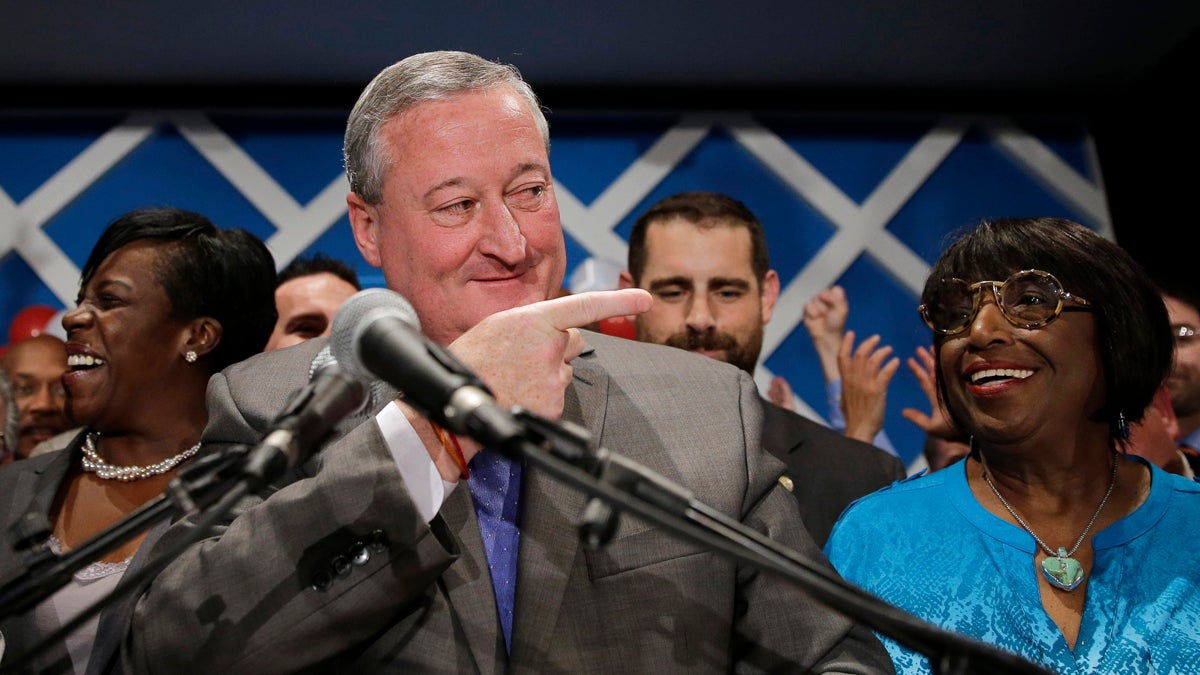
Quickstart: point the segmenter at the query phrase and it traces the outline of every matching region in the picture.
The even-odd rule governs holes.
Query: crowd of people
[[[537,95],[513,67],[460,51],[416,53],[382,70],[362,91],[347,120],[344,143],[349,223],[362,258],[412,307],[422,335],[478,376],[499,407],[563,424],[747,529],[792,551],[828,579],[856,586],[920,619],[1011,652],[1055,673],[1200,671],[1200,556],[1186,529],[1200,502],[1195,476],[1200,439],[1200,296],[1147,273],[1120,247],[1078,223],[1054,218],[1001,218],[966,227],[934,263],[919,302],[931,341],[905,360],[930,406],[901,412],[924,433],[926,470],[910,477],[884,427],[888,388],[903,362],[880,338],[845,329],[851,300],[839,285],[822,290],[805,308],[804,321],[829,394],[829,426],[795,413],[786,379],[760,392],[753,378],[780,290],[760,220],[738,198],[717,192],[685,191],[660,199],[637,216],[615,289],[565,293],[566,248],[549,160],[549,125]],[[161,522],[103,553],[32,610],[0,614],[0,671],[33,673],[556,672],[936,672],[926,651],[844,614],[783,576],[680,536],[666,525],[618,513],[604,545],[587,545],[577,530],[589,498],[515,453],[445,427],[406,398],[398,382],[381,382],[364,410],[338,422],[322,452],[212,521],[196,511]],[[351,264],[322,256],[296,258],[281,269],[259,237],[186,210],[160,207],[129,211],[107,225],[82,268],[77,302],[61,317],[67,340],[45,334],[10,345],[0,362],[0,521],[7,531],[31,514],[44,516],[47,536],[29,547],[0,546],[0,578],[12,578],[39,553],[61,556],[90,542],[160,495],[182,471],[206,457],[258,442],[327,355],[334,316],[362,288]],[[162,568],[138,588],[95,611],[125,578],[153,564]],[[633,323],[627,338],[594,330],[619,317]]]

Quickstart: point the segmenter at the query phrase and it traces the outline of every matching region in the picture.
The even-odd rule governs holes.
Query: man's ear
[[[364,258],[370,265],[376,268],[381,268],[382,261],[379,250],[378,237],[379,218],[378,206],[369,204],[355,193],[351,192],[347,196],[348,215],[357,247]]]
[[[632,276],[628,270],[623,270],[619,273],[618,282],[618,290],[623,289],[636,287],[633,281]]]
[[[775,270],[769,270],[762,281],[762,291],[761,295],[763,323],[765,325],[770,321],[774,307],[778,299],[780,292],[780,280]]]

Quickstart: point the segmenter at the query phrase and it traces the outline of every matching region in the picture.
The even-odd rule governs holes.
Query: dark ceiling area
[[[204,3],[174,3],[155,0],[37,2],[0,0],[0,109],[176,107],[349,107],[363,86],[382,67],[410,53],[433,49],[463,49],[517,65],[551,108],[772,109],[831,111],[1073,115],[1087,119],[1094,130],[1118,239],[1141,256],[1158,245],[1144,240],[1165,229],[1150,225],[1180,221],[1198,172],[1190,167],[1200,151],[1191,92],[1199,59],[1200,4],[1194,0],[1051,0],[987,3],[954,0],[864,0],[857,2],[746,0],[735,2],[612,0],[604,2],[446,0],[438,3],[293,0],[216,0]]]
[[[382,67],[410,53],[433,49],[463,49],[515,64],[536,87],[577,91],[631,88],[679,88],[845,92],[920,92],[1099,91],[1128,86],[1145,78],[1200,26],[1200,5],[1192,0],[1041,0],[1037,2],[972,3],[959,0],[868,0],[859,2],[654,0],[611,0],[603,2],[445,0],[437,3],[294,0],[218,0],[202,3],[172,3],[153,0],[35,2],[0,1],[0,85],[48,88],[70,86],[212,88],[358,90]]]

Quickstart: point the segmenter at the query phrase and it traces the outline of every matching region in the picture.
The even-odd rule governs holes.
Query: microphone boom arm
[[[555,423],[516,407],[511,411],[513,422],[524,429],[501,449],[591,496],[580,524],[580,535],[586,545],[594,547],[607,542],[616,529],[619,512],[626,511],[676,536],[758,569],[782,575],[831,608],[927,657],[934,673],[944,675],[966,673],[989,675],[1054,675],[1050,671],[1015,654],[967,636],[943,629],[903,610],[850,583],[828,567],[822,566],[696,499],[690,490],[630,459],[601,446],[592,451],[591,435],[587,430],[568,422]]]

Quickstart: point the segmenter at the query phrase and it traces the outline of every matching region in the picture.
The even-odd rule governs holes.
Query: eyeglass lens
[[[980,294],[990,290],[995,293],[1001,310],[1011,323],[1025,327],[1041,326],[1057,314],[1062,293],[1061,288],[1051,276],[1033,272],[1019,272],[1004,282],[987,281],[970,284],[958,279],[946,280],[926,305],[928,318],[936,329],[943,332],[957,332],[968,324],[982,301]]]

